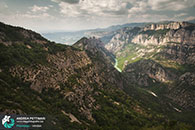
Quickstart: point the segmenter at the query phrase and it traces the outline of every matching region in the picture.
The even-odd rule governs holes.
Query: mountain
[[[186,22],[176,22],[167,22],[155,23],[149,24],[144,27],[124,28],[119,32],[117,32],[105,46],[110,52],[114,54],[118,62],[118,66],[122,71],[126,78],[127,76],[129,81],[137,85],[137,87],[145,89],[156,97],[158,97],[162,101],[169,102],[169,105],[174,107],[176,111],[180,113],[184,112],[189,113],[193,113],[195,109],[194,89],[195,85],[194,83],[195,81],[194,76],[195,68],[194,64],[195,58],[195,24]],[[168,116],[173,116],[173,113]]]
[[[119,60],[120,68],[123,68],[124,66],[125,61],[129,63],[139,59],[144,56],[147,57],[152,57],[157,54],[160,55],[164,55],[167,59],[169,55],[169,57],[173,60],[178,60],[179,63],[183,63],[189,62],[186,64],[194,64],[193,52],[194,46],[194,39],[195,41],[194,33],[194,29],[195,25],[190,23],[184,22],[169,22],[171,23],[157,24],[151,24],[141,28],[139,27],[131,28],[127,28],[121,29],[121,31],[115,34],[111,39],[105,46],[107,49],[118,57],[122,57]],[[183,61],[187,58],[189,60],[185,61]],[[175,51],[170,51],[173,50]],[[128,55],[131,54],[133,55]],[[172,57],[175,56],[177,57]]]
[[[153,92],[140,87],[132,80],[128,70],[121,73],[114,68],[114,55],[104,48],[104,44],[100,40],[93,38],[82,38],[72,46],[58,44],[49,41],[35,32],[18,27],[15,27],[0,23],[0,92],[1,90],[0,98],[1,102],[0,107],[0,114],[43,115],[47,117],[46,122],[43,127],[44,130],[75,129],[122,129],[169,129],[173,130],[184,129],[193,129],[194,120],[188,120],[193,117],[191,113],[182,119],[184,113],[175,112],[176,116],[166,114],[167,110],[172,113],[177,109],[173,104],[167,106],[170,102],[166,100],[171,98],[166,97],[164,101],[162,98],[157,98]],[[180,77],[181,81],[177,87],[181,88],[180,86],[191,83],[193,88],[193,76],[190,72]],[[148,61],[163,70],[164,67],[152,61]],[[174,97],[171,94],[180,96],[176,93],[171,93],[167,96]],[[184,101],[187,99],[181,95]],[[186,79],[190,74],[191,78]],[[143,71],[144,74],[149,71]],[[165,77],[170,75],[165,74]],[[159,76],[154,74],[153,76]]]
[[[46,33],[42,33],[43,36],[48,39],[57,43],[61,43],[67,45],[72,45],[77,41],[83,37],[85,36],[85,32],[88,30],[83,30],[85,31],[79,31],[73,32],[75,31],[71,32],[54,32]]]
[[[72,45],[83,37],[93,37],[93,36],[97,38],[101,38],[101,42],[102,40],[105,44],[109,39],[110,41],[110,37],[112,37],[115,32],[120,29],[126,27],[132,27],[143,26],[147,23],[126,23],[128,24],[119,25],[115,25],[105,28],[101,28],[85,30],[78,31],[66,32],[57,32],[43,33],[42,35],[48,39],[52,41],[54,41],[58,43],[62,43],[68,45]]]
[[[186,21],[190,23],[195,23],[195,19],[193,19],[191,20]]]
[[[160,122],[161,118],[156,116],[146,109],[140,106],[139,102],[128,95],[121,89],[127,84],[122,75],[113,67],[111,58],[107,51],[100,45],[98,40],[83,38],[72,46],[74,47],[53,43],[45,39],[40,35],[32,31],[17,27],[14,27],[0,23],[0,51],[0,84],[1,94],[0,96],[1,102],[0,106],[1,114],[39,114],[47,116],[47,122],[43,129],[111,129],[115,128],[122,129],[137,129],[142,127],[161,126]],[[188,127],[184,124],[180,124],[173,127],[184,126]],[[169,122],[166,126],[169,127]]]

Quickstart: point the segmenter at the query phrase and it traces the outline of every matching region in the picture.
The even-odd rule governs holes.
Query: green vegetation
[[[184,74],[186,72],[193,72],[195,71],[194,68],[195,66],[194,65],[186,64],[182,64],[184,65],[177,63],[177,62],[173,60],[169,60],[163,57],[158,56],[154,56],[156,57],[153,57],[153,60],[165,67],[167,67],[165,68],[173,72],[178,75]]]
[[[118,66],[121,70],[125,69],[123,67],[125,62],[127,62],[127,64],[130,64],[138,61],[144,59],[149,59],[151,58],[158,53],[157,50],[161,48],[163,48],[163,46],[157,47],[153,45],[145,46],[137,44],[131,43],[127,44],[126,44],[121,51],[116,54],[118,62]],[[150,51],[151,50],[153,51]]]
[[[19,27],[15,27],[8,25],[4,24],[0,22],[0,32],[3,32],[2,36],[3,36],[3,41],[7,41],[16,42],[16,41],[25,42],[27,43],[33,41],[33,39],[39,40],[42,41],[48,41],[39,34],[29,30],[25,30],[25,29]],[[3,35],[4,33],[6,35]],[[33,36],[31,35],[32,33],[33,35]]]
[[[44,90],[43,90],[42,94],[40,94],[32,90],[29,86],[30,84],[27,82],[23,82],[18,78],[11,77],[9,73],[1,72],[0,75],[0,91],[3,92],[0,96],[1,102],[0,109],[1,111],[8,110],[12,110],[16,111],[16,114],[21,114],[20,111],[27,113],[25,114],[38,115],[36,114],[42,115],[47,117],[47,121],[43,129],[51,130],[55,130],[57,129],[62,130],[67,128],[74,129],[84,129],[84,127],[76,123],[70,123],[69,118],[62,113],[61,110],[63,109],[67,111],[65,112],[71,112],[76,114],[80,114],[76,111],[76,108],[72,103],[67,101],[63,97],[59,92],[52,89]],[[51,122],[56,122],[56,125],[55,125]]]
[[[62,77],[67,79],[59,82],[58,80],[59,88],[44,86],[41,93],[39,93],[30,88],[31,82],[24,81],[21,77],[15,77],[11,74],[10,69],[12,67],[19,66],[26,67],[40,65],[46,67],[52,67],[47,60],[49,55],[59,56],[58,52],[65,52],[69,51],[75,53],[80,50],[75,48],[49,42],[43,44],[34,42],[32,37],[28,38],[24,38],[21,28],[15,28],[0,24],[0,31],[5,32],[7,35],[4,40],[7,41],[12,41],[12,45],[7,45],[0,43],[0,91],[2,92],[0,95],[1,102],[0,107],[0,111],[10,113],[35,115],[37,114],[47,116],[47,121],[42,129],[51,130],[62,130],[66,129],[73,130],[124,130],[135,130],[139,129],[144,130],[188,130],[193,129],[189,120],[195,121],[192,118],[188,119],[192,113],[184,113],[180,114],[174,113],[168,113],[169,118],[165,116],[166,108],[159,105],[160,100],[159,99],[163,97],[160,93],[166,91],[165,87],[173,85],[160,83],[151,84],[148,88],[158,94],[159,98],[155,98],[144,89],[136,85],[126,81],[125,73],[111,73],[113,68],[108,68],[109,65],[105,60],[101,51],[94,53],[86,51],[92,63],[81,68],[67,68],[70,69],[69,75]],[[119,67],[122,68],[126,60],[130,63],[136,62],[142,58],[137,51],[140,49],[147,50],[148,48],[140,45],[131,43],[124,47],[121,54],[117,56],[119,63]],[[71,122],[68,116],[63,113],[63,111],[73,114],[82,124]],[[91,113],[96,122],[89,121],[82,111],[82,109],[87,109],[86,113]],[[184,72],[190,70],[192,66],[182,66],[178,65],[179,71]],[[119,89],[115,82],[120,80],[124,80],[125,88]],[[148,58],[156,53],[156,49],[154,51],[147,53],[144,58]],[[90,95],[94,101],[91,107],[85,104],[91,103],[88,95]],[[46,40],[39,35],[35,35],[35,40]],[[56,68],[56,71],[52,71],[51,73],[63,72]],[[86,85],[81,86],[81,81],[84,81]],[[66,97],[69,93],[74,93],[70,97]],[[74,55],[73,58],[81,58],[77,55]],[[114,77],[103,76],[107,74]],[[67,57],[62,54],[63,59]],[[149,49],[154,48],[151,45]],[[75,60],[70,58],[69,60]],[[87,88],[83,87],[91,86]],[[165,100],[169,100],[166,97]]]
[[[58,52],[66,51],[67,47],[66,45],[53,43],[47,43],[46,46],[48,49],[48,53],[52,54],[56,54]],[[72,49],[74,49],[73,47]]]
[[[8,68],[12,66],[19,65],[24,65],[39,64],[45,64],[47,63],[46,58],[47,52],[44,50],[42,45],[41,44],[37,44],[27,43],[29,44],[14,44],[11,46],[6,46],[2,44],[0,44],[0,67],[3,68]],[[30,45],[31,47],[31,49],[27,48],[27,46],[25,45]]]
[[[137,56],[138,55],[137,52],[137,48],[144,48],[146,47],[137,44],[131,43],[129,44],[128,44],[125,46],[123,48],[120,52],[120,54],[115,54],[117,55],[118,65],[118,69],[119,67],[122,71],[123,69],[123,68],[125,61],[128,61],[128,64],[135,62],[141,59],[142,58],[138,57],[134,59],[131,59]]]
[[[165,34],[171,29],[165,29],[161,30],[149,30],[140,32],[140,34],[147,34],[148,36],[161,37],[165,36]]]

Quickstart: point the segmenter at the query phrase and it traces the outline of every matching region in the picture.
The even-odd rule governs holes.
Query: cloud
[[[75,4],[79,3],[80,0],[50,0],[53,2],[60,3],[58,2],[63,2],[71,4]]]
[[[30,27],[30,25],[39,29],[43,28],[44,25],[46,29],[49,28],[57,28],[62,29],[63,27],[70,30],[75,29],[81,29],[92,28],[103,27],[115,24],[121,24],[131,22],[156,22],[162,20],[178,20],[193,19],[194,17],[195,0],[49,0],[44,2],[45,5],[38,5],[41,3],[39,2],[35,5],[30,5],[33,3],[25,3],[25,7],[21,0],[19,4],[14,0],[12,5],[6,0],[0,0],[0,20],[6,22],[15,24],[16,23],[20,24],[24,23]],[[55,24],[58,23],[58,25]]]
[[[135,2],[133,7],[132,8],[128,10],[129,14],[129,15],[133,15],[137,13],[140,14],[138,13],[143,13],[147,11],[148,11],[148,6],[146,2],[147,1],[137,1],[139,2]]]
[[[1,2],[0,0],[0,13],[3,12],[3,11],[8,9],[8,6],[5,2]]]
[[[195,6],[195,1],[193,0],[52,0],[50,1],[56,2],[59,6],[60,12],[62,16],[69,17],[79,17],[88,18],[93,16],[94,17],[111,17],[109,18],[116,17],[121,17],[125,16],[127,17],[131,17],[134,15],[139,15],[146,14],[150,13],[151,15],[156,14],[157,16],[160,12],[162,15],[161,11],[165,11],[166,13],[169,11],[182,11],[188,8]],[[175,15],[175,12],[171,14]],[[181,16],[176,16],[179,17],[183,17]]]
[[[31,11],[34,12],[46,12],[49,8],[50,7],[44,6],[39,6],[35,5],[32,7],[30,7]]]
[[[115,23],[130,22],[142,22],[157,21],[164,20],[181,19],[187,16],[189,12],[181,12],[183,11],[189,7],[193,7],[194,2],[192,1],[194,0],[80,0],[71,3],[66,0],[53,0],[51,1],[56,2],[59,7],[59,9],[61,16],[65,18],[63,19],[68,19],[72,18],[79,22],[85,23],[84,21],[89,24],[89,22],[91,23],[102,22],[104,25],[108,23]],[[170,12],[171,11],[170,15],[168,12]]]
[[[174,15],[175,18],[183,17],[184,16],[189,15],[186,13],[182,13]]]
[[[125,1],[117,0],[83,0],[78,3],[80,4],[71,4],[66,1],[67,2],[57,0],[58,2],[60,8],[60,12],[65,16],[74,17],[82,16],[80,17],[93,16],[108,16],[121,15],[125,15],[128,13],[128,9],[132,7],[132,6],[129,2]],[[52,0],[52,1],[56,1],[56,0]]]
[[[152,10],[161,11],[165,10],[176,11],[182,10],[187,8],[195,6],[195,1],[193,0],[148,0],[148,4],[151,8]]]
[[[72,4],[80,3],[78,2],[81,0],[62,0],[60,1],[66,2]]]
[[[51,17],[48,13],[34,14],[27,12],[28,13],[21,14],[17,14],[18,17],[28,18],[31,19],[35,19],[33,18],[40,19],[51,18]]]
[[[132,22],[139,22],[137,21],[142,22],[152,22],[150,21],[154,22],[161,21],[166,21],[171,19],[166,15],[154,14],[152,15],[148,13],[149,14],[145,13],[142,13],[144,14],[137,15],[133,15],[129,16],[129,18],[131,21]]]

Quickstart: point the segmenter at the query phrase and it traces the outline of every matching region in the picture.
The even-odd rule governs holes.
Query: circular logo
[[[15,122],[15,121],[12,117],[10,120],[10,116],[5,115],[5,116],[2,120],[2,125],[6,128],[12,128],[14,126]]]

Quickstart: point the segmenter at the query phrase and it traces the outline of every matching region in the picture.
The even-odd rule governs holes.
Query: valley
[[[0,96],[1,101],[0,108],[1,114],[41,114],[46,115],[48,119],[44,129],[68,129],[103,129],[107,130],[112,129],[148,130],[159,129],[173,130],[184,129],[190,130],[195,128],[194,124],[195,108],[195,71],[194,67],[195,61],[195,25],[187,22],[164,22],[166,23],[128,24],[90,32],[89,37],[82,37],[72,45],[57,44],[46,39],[39,34],[33,31],[0,23],[0,91],[3,92]]]

